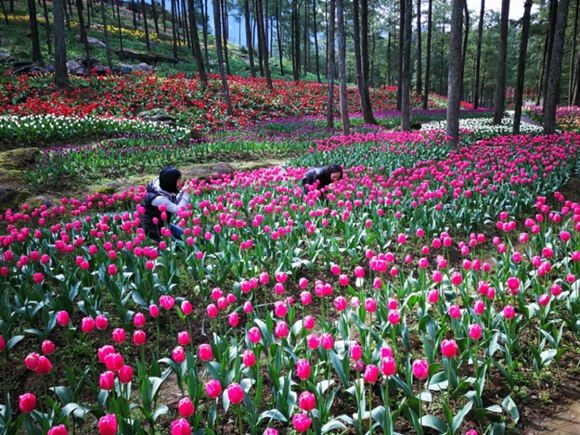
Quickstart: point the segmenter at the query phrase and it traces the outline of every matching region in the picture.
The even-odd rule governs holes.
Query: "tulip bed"
[[[0,115],[46,115],[83,117],[87,115],[130,118],[144,113],[153,112],[167,113],[176,117],[177,126],[209,130],[230,126],[244,126],[256,121],[282,117],[324,114],[326,110],[327,86],[311,82],[301,82],[297,84],[280,80],[274,80],[274,88],[271,92],[267,87],[266,80],[262,78],[245,78],[231,75],[228,80],[234,114],[229,115],[221,90],[221,81],[219,75],[210,75],[207,89],[203,90],[197,79],[180,74],[162,77],[153,73],[133,73],[125,76],[103,76],[88,78],[73,78],[73,89],[66,91],[58,91],[52,86],[52,77],[0,76]],[[371,90],[372,105],[375,110],[392,110],[396,108],[396,87],[382,87]],[[348,89],[349,111],[354,113],[360,110],[359,100],[356,88]],[[443,109],[446,101],[435,95],[430,100],[429,109]],[[414,95],[411,102],[414,109],[422,106],[422,98]],[[335,102],[339,101],[337,86],[335,92]],[[472,107],[464,103],[464,110]],[[339,108],[335,103],[337,114]]]
[[[8,211],[2,218],[7,230],[0,238],[0,363],[2,368],[0,433],[59,434],[73,433],[128,434],[208,434],[348,433],[352,434],[433,433],[503,434],[521,428],[522,398],[516,392],[526,381],[540,390],[557,382],[558,373],[575,370],[580,332],[580,205],[557,192],[570,178],[580,176],[579,136],[572,132],[549,136],[499,136],[473,142],[466,132],[457,151],[447,149],[442,131],[403,133],[367,130],[348,136],[321,137],[304,153],[282,167],[263,169],[197,182],[188,207],[180,212],[175,223],[184,229],[184,244],[173,243],[168,230],[159,246],[151,244],[139,226],[143,185],[111,196],[96,193],[83,199],[63,198],[58,206]],[[300,180],[308,167],[330,162],[343,164],[346,176],[325,194],[301,187]]]

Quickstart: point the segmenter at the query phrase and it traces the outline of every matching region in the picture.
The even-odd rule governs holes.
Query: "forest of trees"
[[[144,30],[147,51],[151,51],[150,35],[171,31],[176,58],[178,42],[191,49],[202,83],[206,82],[206,72],[221,73],[227,102],[227,75],[231,74],[228,49],[230,33],[228,17],[234,17],[245,30],[249,75],[266,77],[272,87],[271,68],[277,68],[283,76],[298,82],[311,73],[320,82],[331,84],[338,80],[343,90],[347,83],[356,83],[361,97],[361,110],[367,123],[375,123],[368,88],[379,86],[393,86],[398,88],[398,105],[407,120],[410,89],[423,98],[424,108],[428,107],[429,91],[444,95],[449,98],[449,115],[459,110],[460,101],[470,101],[476,107],[495,107],[497,123],[508,105],[515,107],[517,127],[523,103],[545,103],[546,132],[554,131],[555,105],[580,104],[580,57],[578,47],[579,0],[525,1],[524,15],[518,20],[508,20],[509,0],[502,0],[502,12],[487,10],[483,0],[479,11],[468,10],[467,0],[398,0],[387,2],[380,0],[213,0],[164,0],[160,3],[132,0],[120,6],[132,12],[134,28]],[[89,57],[90,53],[85,27],[97,21],[106,24],[106,13],[96,14],[95,0],[55,0],[53,5],[54,29],[46,28],[46,34],[53,33],[57,81],[66,84],[66,76],[63,30],[73,18],[80,23],[80,36]],[[48,17],[47,0],[28,0],[34,61],[42,64],[37,15]],[[121,26],[119,3],[114,2],[110,21]],[[3,13],[13,9],[13,0],[2,0]],[[105,42],[117,36],[122,47],[122,35],[109,35],[105,32]],[[217,51],[217,70],[208,53]],[[53,51],[47,36],[48,51]],[[451,125],[449,135],[456,136]],[[404,120],[402,129],[410,128]]]

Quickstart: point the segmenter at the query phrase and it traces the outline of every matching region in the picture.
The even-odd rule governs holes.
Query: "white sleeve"
[[[161,205],[165,205],[168,212],[175,214],[179,211],[182,206],[186,208],[189,201],[190,195],[186,194],[185,192],[181,192],[177,197],[178,203],[176,204],[172,202],[167,198],[160,195],[153,199],[151,203],[153,206],[158,207]]]

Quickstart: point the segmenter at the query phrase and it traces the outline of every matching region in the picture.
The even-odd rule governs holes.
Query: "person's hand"
[[[190,180],[187,180],[184,184],[184,185],[182,189],[183,192],[189,195],[191,194],[194,188],[193,185]]]

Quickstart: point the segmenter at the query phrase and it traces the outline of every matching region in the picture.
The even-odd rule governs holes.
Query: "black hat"
[[[177,186],[177,182],[181,176],[181,172],[177,169],[172,167],[168,167],[163,169],[160,173],[159,178],[159,184],[162,189],[168,192],[173,193],[178,193],[179,191]]]

